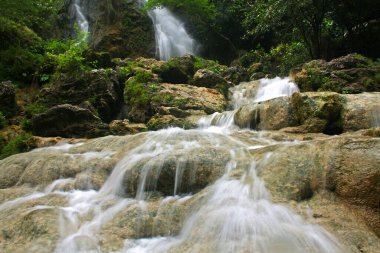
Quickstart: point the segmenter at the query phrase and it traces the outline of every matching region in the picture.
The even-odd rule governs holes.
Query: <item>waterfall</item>
[[[64,191],[65,186],[73,184],[74,178],[59,179],[47,186],[43,192],[38,192],[1,204],[0,211],[8,210],[28,201],[40,199],[52,194],[67,197],[67,205],[63,207],[52,205],[39,205],[32,207],[28,211],[55,209],[59,214],[60,239],[54,253],[133,253],[200,252],[211,253],[215,252],[228,253],[242,252],[289,253],[336,253],[345,252],[335,238],[321,227],[308,223],[288,207],[271,201],[271,196],[257,172],[270,162],[271,152],[259,161],[250,151],[254,149],[281,143],[278,141],[264,138],[259,135],[252,135],[249,142],[243,142],[234,135],[240,130],[236,128],[230,132],[214,130],[232,124],[232,113],[227,111],[224,116],[217,114],[203,120],[204,124],[198,129],[188,130],[174,128],[122,137],[105,137],[94,141],[108,141],[107,147],[118,142],[122,142],[121,150],[130,144],[130,148],[117,156],[118,161],[98,191],[93,189]],[[107,235],[114,234],[111,230],[101,233],[103,228],[116,217],[125,217],[128,210],[137,214],[138,226],[144,224],[143,220],[150,216],[149,203],[153,200],[158,209],[148,221],[153,224],[148,235],[126,238],[123,245],[105,251],[102,246],[107,240]],[[169,205],[186,207],[185,203],[197,203],[187,214],[179,232],[160,233],[162,222],[159,218],[161,209]],[[38,153],[62,153],[67,157],[81,157],[86,163],[90,159],[116,159],[111,152],[104,150],[88,153],[74,151],[82,146],[94,144],[77,143],[38,149],[32,152]],[[255,102],[265,96],[265,92],[260,91],[275,83],[280,83],[285,86],[289,85],[288,81],[280,79],[275,81],[263,80],[256,96],[252,93],[247,97],[243,93],[242,98]],[[203,175],[210,180],[200,189],[197,179]],[[217,170],[220,176],[213,181],[209,179]],[[158,180],[163,172],[166,177],[164,184]],[[169,215],[175,223],[176,211]],[[235,95],[242,92],[239,86],[235,91]],[[154,195],[155,191],[161,191],[162,196]],[[116,223],[123,229],[123,221]],[[284,92],[279,92],[276,96],[282,96]],[[210,159],[217,164],[212,166]],[[131,183],[137,179],[137,185]]]
[[[89,30],[89,23],[85,16],[83,12],[83,7],[81,1],[83,0],[74,0],[73,6],[74,8],[75,18],[77,23],[78,23],[80,30],[87,33]]]
[[[173,57],[182,56],[186,54],[196,55],[196,41],[190,37],[185,28],[183,23],[178,20],[165,6],[160,8],[156,8],[148,12],[153,23],[155,32],[156,46],[156,55],[159,59],[163,60],[167,60]]]

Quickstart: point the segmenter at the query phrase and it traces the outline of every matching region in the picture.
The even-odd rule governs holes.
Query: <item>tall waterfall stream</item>
[[[156,44],[156,56],[162,60],[167,60],[173,57],[182,56],[186,54],[196,55],[196,42],[187,32],[185,28],[183,23],[178,20],[169,9],[165,7],[161,7],[149,11],[149,15],[153,23],[154,28],[155,32]]]
[[[89,32],[89,23],[83,12],[83,8],[82,5],[81,0],[74,0],[73,5],[75,16],[76,21],[81,31],[86,32],[86,33]]]
[[[270,162],[272,152],[267,152],[263,160],[256,160],[249,150],[265,148],[280,142],[258,135],[251,140],[261,145],[248,144],[235,136],[240,132],[247,131],[233,125],[233,110],[219,115],[225,115],[224,120],[215,120],[215,115],[201,119],[199,129],[188,130],[173,128],[136,135],[130,138],[139,139],[140,144],[131,148],[121,157],[105,182],[99,189],[93,190],[90,183],[86,189],[65,191],[65,187],[73,182],[72,178],[61,179],[54,182],[42,191],[0,204],[0,212],[34,199],[39,199],[51,195],[63,196],[68,199],[67,206],[43,205],[33,207],[29,211],[54,209],[58,211],[60,238],[55,253],[102,253],[101,245],[106,241],[102,228],[116,216],[125,214],[125,210],[134,207],[134,212],[138,212],[137,228],[142,225],[149,215],[149,205],[153,200],[158,206],[158,210],[152,221],[151,236],[142,234],[141,239],[126,238],[123,245],[117,249],[106,251],[115,253],[172,252],[216,252],[235,253],[239,252],[266,253],[333,253],[344,252],[334,237],[317,225],[309,224],[293,211],[285,206],[273,203],[264,183],[257,174],[257,169],[265,169],[265,164]],[[296,86],[287,79],[262,80],[262,86],[255,97],[251,96],[242,83],[234,88],[230,107],[236,109],[244,104],[269,99],[266,90],[268,86],[276,96],[286,96],[296,91]],[[180,206],[185,203],[198,203],[192,207],[185,219],[179,232],[159,233],[163,226],[159,216],[169,206]],[[209,166],[202,158],[207,155],[215,156],[216,163],[220,164],[222,176],[203,189],[198,189],[196,183],[198,177],[212,177],[213,170],[209,175],[199,175],[199,169]],[[77,143],[37,149],[32,152],[53,153],[66,153],[85,144]],[[114,153],[104,151],[81,154],[88,161],[95,159],[110,159]],[[158,179],[161,173],[166,173],[167,163],[174,163],[175,171],[173,178],[168,177],[162,186]],[[138,181],[137,188],[130,184],[136,176]],[[172,222],[178,222],[176,214],[172,212]],[[164,195],[157,195],[156,190],[159,186]],[[105,234],[113,234],[112,229]]]

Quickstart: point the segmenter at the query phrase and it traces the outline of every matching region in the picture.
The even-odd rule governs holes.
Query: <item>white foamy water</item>
[[[300,92],[296,84],[292,82],[291,82],[289,78],[283,78],[277,77],[273,79],[261,79],[260,82],[260,87],[254,99],[254,102],[260,102],[269,100],[275,98],[280,97],[289,96],[296,92]]]
[[[182,56],[188,54],[196,55],[196,42],[187,32],[185,28],[183,23],[174,16],[165,6],[161,8],[157,8],[149,11],[149,15],[152,20],[154,26],[156,43],[156,54],[159,59],[164,60],[168,60],[173,57]]]

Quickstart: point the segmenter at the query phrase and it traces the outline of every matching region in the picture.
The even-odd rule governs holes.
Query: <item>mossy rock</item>
[[[309,132],[322,132],[328,134],[340,134],[343,130],[343,122],[342,115],[345,102],[345,99],[337,93],[331,92],[325,92],[315,93],[309,92],[311,93],[296,93],[292,95],[291,100],[292,103],[295,108],[296,117],[300,125],[304,125]]]
[[[349,55],[338,58],[328,62],[321,60],[314,60],[303,65],[302,70],[295,74],[293,78],[302,92],[309,91],[332,91],[345,94],[355,94],[367,91],[380,91],[380,64],[358,54],[349,54]]]
[[[193,76],[195,71],[194,65],[195,61],[194,57],[190,55],[184,55],[186,56],[172,58],[161,66],[153,69],[153,72],[158,74],[161,78],[163,82],[170,83],[183,84],[188,83]]]

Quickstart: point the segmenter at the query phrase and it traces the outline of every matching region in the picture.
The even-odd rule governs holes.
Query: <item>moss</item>
[[[4,145],[1,151],[0,155],[0,159],[3,159],[7,157],[18,153],[25,152],[30,150],[30,148],[27,143],[32,136],[33,135],[26,133],[24,133],[17,136]]]
[[[354,81],[356,78],[355,76],[351,76],[351,75],[344,71],[337,71],[333,73],[335,74],[334,75],[338,76],[338,77],[347,81],[350,82]]]
[[[29,117],[30,116],[31,116],[42,113],[48,110],[47,106],[41,103],[29,103],[25,108],[25,110]]]
[[[136,75],[126,82],[124,93],[124,97],[127,104],[134,107],[141,107],[145,108],[149,105],[153,97],[153,93],[156,89],[156,85],[150,82],[153,80],[153,75],[149,71],[139,70]]]
[[[320,91],[330,91],[337,92],[341,93],[342,92],[342,88],[343,84],[337,81],[331,80],[324,83],[322,83],[321,87],[317,90]]]
[[[227,67],[219,64],[217,61],[209,60],[204,59],[200,57],[195,57],[194,66],[194,70],[196,71],[200,69],[207,69],[217,74],[221,74],[223,71],[227,69]]]
[[[225,98],[228,98],[229,90],[229,86],[225,84],[217,84],[214,88],[220,92]]]

